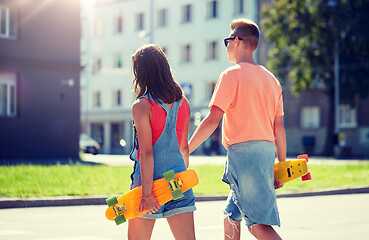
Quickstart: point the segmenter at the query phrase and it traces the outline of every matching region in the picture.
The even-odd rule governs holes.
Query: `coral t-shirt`
[[[152,131],[152,144],[154,145],[156,141],[157,141],[161,134],[164,129],[166,120],[166,111],[159,105],[154,101],[145,97],[143,98],[148,101],[150,105],[152,112],[152,118],[150,122],[151,127]],[[176,127],[177,139],[180,147],[181,145],[182,137],[184,132],[189,113],[189,105],[187,99],[185,98],[182,105],[179,107],[177,115],[177,120]],[[139,159],[140,155],[140,153],[138,149],[137,155],[137,159]]]
[[[225,148],[233,144],[254,140],[263,140],[275,142],[274,127],[274,121],[277,116],[284,116],[283,108],[282,89],[280,84],[273,74],[262,66],[245,63],[241,63],[230,67],[221,73],[208,108],[210,108],[215,105],[224,111],[222,131],[222,142]]]

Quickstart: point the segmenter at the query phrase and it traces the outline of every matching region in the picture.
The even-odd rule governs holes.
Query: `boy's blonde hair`
[[[232,36],[236,36],[242,38],[245,43],[246,43],[246,47],[250,47],[253,50],[255,50],[258,44],[259,38],[259,28],[256,23],[248,19],[236,19],[234,20],[233,20],[230,26],[232,31],[233,31]]]

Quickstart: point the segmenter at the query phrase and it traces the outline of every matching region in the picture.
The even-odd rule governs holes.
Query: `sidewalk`
[[[55,197],[33,198],[22,199],[20,198],[0,198],[0,209],[9,208],[41,207],[62,206],[96,205],[106,205],[105,199],[110,196],[84,196],[82,197],[66,196],[64,197]],[[306,197],[309,196],[337,195],[346,194],[352,194],[369,193],[369,186],[363,186],[363,187],[339,189],[333,189],[320,191],[277,194],[277,198]],[[83,160],[87,162],[106,164],[110,166],[133,166],[133,163],[127,155],[105,155],[101,154],[99,155],[85,154]],[[224,165],[225,161],[225,156],[190,156],[190,166],[203,165]],[[365,162],[368,160],[336,160],[332,158],[312,157],[309,160],[309,164],[330,164],[334,165],[339,164],[345,164]],[[196,201],[200,202],[203,201],[212,201],[225,200],[228,196],[205,196],[196,196]],[[294,158],[289,158],[286,160],[291,160]]]
[[[351,194],[349,195],[319,196],[296,198],[285,198],[277,199],[279,214],[281,221],[281,227],[274,228],[283,239],[314,240],[328,239],[343,240],[368,240],[369,228],[369,194]],[[69,206],[61,207],[0,209],[0,240],[33,239],[46,240],[116,240],[127,239],[128,223],[117,226],[112,221],[108,221],[104,215],[106,205],[95,205],[91,206]],[[200,240],[206,239],[217,240],[223,239],[223,218],[224,201],[210,201],[206,202],[197,202],[194,214],[196,238]],[[155,224],[151,240],[169,240],[174,239],[166,219],[158,219]],[[247,229],[244,220],[241,224],[241,239],[254,239]]]

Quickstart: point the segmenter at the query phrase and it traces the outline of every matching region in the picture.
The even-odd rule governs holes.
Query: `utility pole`
[[[334,75],[335,83],[335,110],[336,108],[335,115],[335,133],[338,134],[339,134],[340,126],[339,128],[340,119],[339,108],[340,104],[340,100],[339,96],[340,92],[340,80],[339,69],[340,65],[339,58],[339,41],[337,38],[335,41],[335,45],[334,68]]]

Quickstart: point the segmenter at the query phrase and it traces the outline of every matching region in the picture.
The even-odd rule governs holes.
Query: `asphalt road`
[[[275,230],[285,239],[312,240],[326,239],[345,240],[369,240],[369,194],[349,194],[343,195],[321,196],[277,199],[282,226]],[[114,222],[107,221],[104,216],[105,206],[98,206],[82,206],[4,209],[0,209],[0,239],[5,240],[29,239],[50,240],[104,240],[127,239],[127,223],[116,227]],[[195,213],[195,225],[197,239],[223,239],[223,216],[222,212],[224,201],[211,201],[209,202],[197,202],[198,209]],[[162,219],[157,221],[153,233],[152,240],[160,240],[173,239],[166,220]],[[243,223],[241,239],[252,239]]]

